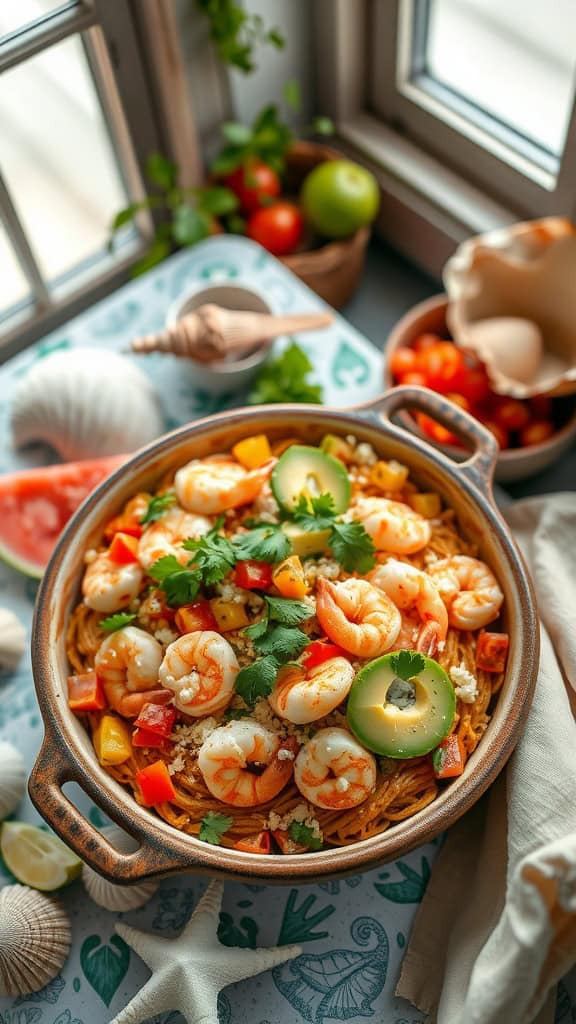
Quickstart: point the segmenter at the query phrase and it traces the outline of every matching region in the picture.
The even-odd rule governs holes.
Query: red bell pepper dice
[[[130,534],[121,532],[116,532],[113,538],[109,550],[109,556],[111,560],[118,564],[126,564],[133,563],[138,561],[138,539]]]
[[[115,535],[120,532],[138,539],[142,536],[144,529],[142,525],[136,520],[126,515],[118,515],[109,521],[104,530],[104,536],[106,540],[112,541]]]
[[[506,664],[507,655],[509,646],[509,635],[506,633],[495,633],[482,630],[478,637],[476,653],[476,667],[484,671],[491,673],[499,673],[504,671]]]
[[[170,736],[177,716],[177,712],[175,708],[152,703],[147,703],[143,707],[134,723],[136,727],[161,737],[166,738]]]
[[[319,640],[313,642],[305,648],[303,655],[303,663],[308,671],[328,660],[338,657],[347,657],[346,652],[336,644],[328,643]]]
[[[210,606],[209,602],[204,600],[180,607],[175,616],[175,622],[176,626],[181,633],[188,633],[198,631],[213,630],[217,630],[217,623]]]
[[[433,753],[432,758],[434,774],[437,779],[442,779],[454,777],[461,775],[465,767],[466,756],[462,742],[459,736],[455,732],[440,743]]]
[[[106,709],[107,704],[102,685],[95,672],[91,671],[83,674],[68,676],[68,702],[70,709],[76,712],[86,712]]]
[[[136,773],[136,780],[139,787],[144,804],[149,807],[173,800],[176,794],[165,761],[159,760]]]
[[[158,748],[163,747],[165,741],[164,737],[146,729],[140,728],[136,728],[132,735],[132,745],[135,747]]]
[[[272,567],[269,562],[253,560],[245,560],[237,563],[234,572],[234,581],[236,585],[244,589],[268,589],[272,583]]]
[[[263,831],[257,834],[243,838],[234,844],[234,848],[239,851],[257,854],[269,854],[271,850],[270,831]]]

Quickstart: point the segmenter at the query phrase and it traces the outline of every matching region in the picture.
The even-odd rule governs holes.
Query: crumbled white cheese
[[[84,558],[84,562],[88,565],[92,563],[96,559],[98,555],[97,551],[94,549],[88,549],[85,553]]]
[[[452,666],[449,671],[450,677],[455,686],[455,693],[457,697],[465,703],[473,704],[478,695],[478,685],[475,676],[467,670],[463,664],[459,666]]]
[[[277,757],[279,761],[290,760],[294,760],[295,756],[294,752],[288,749],[282,748],[278,751]]]
[[[253,502],[253,507],[259,520],[267,522],[275,523],[279,521],[279,506],[271,491],[270,485],[266,483],[259,494]]]
[[[162,627],[154,631],[154,637],[161,643],[167,646],[177,640],[179,635],[177,632],[173,631],[166,627]]]
[[[350,785],[349,781],[344,776],[340,776],[335,783],[335,787],[338,792],[344,793],[349,789]]]
[[[305,579],[308,584],[313,584],[318,577],[322,577],[331,580],[335,580],[339,577],[341,570],[339,563],[333,559],[323,557],[318,559],[306,559],[303,564]]]
[[[185,765],[185,761],[184,754],[180,751],[168,765],[168,771],[170,775],[172,775],[184,771]]]
[[[346,435],[345,439],[348,444],[352,447],[354,448],[355,447],[357,443],[357,439],[354,435],[350,434]]]
[[[279,830],[284,831],[288,831],[292,822],[296,822],[304,824],[311,829],[313,836],[322,840],[323,836],[318,820],[314,817],[314,812],[312,808],[304,803],[300,803],[285,815],[281,816],[275,812],[270,812],[265,827],[273,831]]]
[[[368,466],[374,465],[377,461],[377,456],[374,450],[370,444],[363,442],[357,445],[355,452],[355,460],[359,465]]]
[[[246,603],[248,595],[246,591],[235,584],[231,582],[221,582],[216,588],[218,593],[225,602],[232,603]]]
[[[222,724],[215,718],[211,716],[193,724],[178,724],[175,729],[170,738],[174,742],[176,750],[200,747],[211,733]]]

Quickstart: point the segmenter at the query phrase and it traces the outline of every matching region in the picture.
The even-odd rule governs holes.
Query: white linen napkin
[[[441,1024],[548,1024],[554,1018],[554,985],[576,962],[576,722],[573,711],[576,704],[576,496],[568,493],[517,502],[503,512],[522,550],[535,582],[541,620],[541,659],[534,701],[521,739],[506,768],[483,800],[450,830],[417,915],[397,988],[397,995],[405,997]]]

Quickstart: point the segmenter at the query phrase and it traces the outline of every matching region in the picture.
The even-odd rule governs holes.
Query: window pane
[[[75,35],[5,72],[0,78],[0,122],[2,126],[1,163],[6,182],[43,274],[50,284],[85,261],[103,252],[114,213],[128,202],[80,38]]]
[[[30,299],[30,292],[27,282],[18,262],[3,225],[0,223],[0,266],[2,270],[2,286],[0,292],[0,321],[12,312],[15,307]]]
[[[554,155],[561,156],[573,99],[576,62],[576,3],[572,0],[547,0],[538,4],[521,0],[428,0],[428,29],[423,63],[427,74]]]
[[[33,24],[46,16],[62,9],[67,10],[79,5],[73,2],[66,3],[61,0],[3,0],[0,4],[0,39],[4,36],[12,34]]]

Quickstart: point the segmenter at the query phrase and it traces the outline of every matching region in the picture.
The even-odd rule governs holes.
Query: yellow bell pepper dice
[[[354,449],[345,439],[335,435],[327,434],[321,439],[320,447],[322,451],[335,457],[345,464],[352,462],[354,458]]]
[[[295,599],[299,599],[305,596],[309,593],[310,587],[306,582],[303,567],[299,556],[289,556],[273,570],[273,583],[283,597]]]
[[[440,515],[442,508],[441,498],[436,492],[421,492],[410,495],[407,500],[409,505],[422,516],[427,519],[433,519]]]
[[[236,444],[232,449],[234,456],[245,468],[249,470],[258,468],[266,463],[270,459],[272,454],[268,439],[264,433],[246,438]]]
[[[370,472],[370,482],[383,491],[394,491],[399,490],[404,486],[409,474],[408,468],[395,460],[388,461],[378,461],[372,468]]]
[[[99,761],[103,766],[118,765],[124,763],[132,754],[131,731],[127,723],[117,716],[105,714],[100,720],[93,736],[94,747]]]
[[[218,597],[209,601],[210,606],[220,632],[225,632],[240,629],[250,624],[250,620],[247,614],[244,604],[240,602],[228,601]]]

